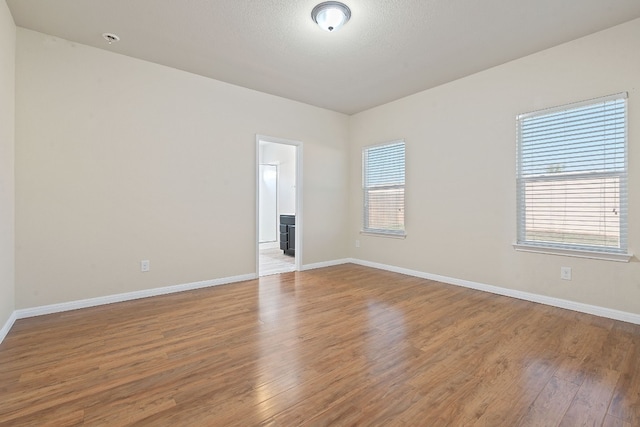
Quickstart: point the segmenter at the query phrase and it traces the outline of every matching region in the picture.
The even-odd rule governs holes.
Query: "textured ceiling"
[[[17,25],[69,40],[169,66],[238,85],[348,114],[352,114],[633,19],[640,17],[640,0],[344,0],[352,10],[352,20],[338,32],[328,34],[313,23],[310,13],[318,0],[6,0]],[[112,32],[122,37],[119,43],[108,45],[100,35],[105,32]]]

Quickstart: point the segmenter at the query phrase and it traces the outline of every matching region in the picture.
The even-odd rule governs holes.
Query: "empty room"
[[[640,2],[634,0],[449,1],[445,0],[187,0],[0,0],[0,425],[296,426],[301,425],[476,426],[640,426]]]

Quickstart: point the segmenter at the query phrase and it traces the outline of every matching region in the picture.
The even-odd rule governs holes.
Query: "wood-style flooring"
[[[257,280],[16,321],[0,348],[0,425],[59,426],[86,425],[221,426],[375,425],[396,426],[640,426],[640,326],[355,265],[347,265],[264,277]]]

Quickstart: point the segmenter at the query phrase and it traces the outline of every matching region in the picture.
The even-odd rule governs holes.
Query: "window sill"
[[[569,249],[565,249],[532,245],[514,243],[513,246],[515,250],[519,251],[545,254],[571,256],[574,257],[621,262],[629,262],[634,255],[630,253],[609,253]]]
[[[395,239],[405,239],[407,235],[405,234],[407,233],[399,234],[386,233],[380,232],[364,231],[360,231],[360,234],[363,235],[378,237],[392,238]]]

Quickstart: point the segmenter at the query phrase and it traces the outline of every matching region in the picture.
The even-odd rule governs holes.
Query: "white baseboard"
[[[636,314],[557,298],[454,278],[383,264],[351,258],[335,260],[303,265],[302,270],[304,271],[350,263],[384,270],[454,285],[557,307],[636,324],[640,324],[640,315]],[[15,310],[0,330],[0,344],[4,339],[16,320],[31,317],[119,302],[221,285],[256,279],[257,274],[248,274],[171,286],[138,291],[30,308]]]
[[[308,264],[303,265],[301,269],[303,271],[311,270],[321,268],[329,267],[348,263],[352,262],[352,260],[350,259],[337,259],[339,260],[335,260],[323,262]]]
[[[4,339],[7,335],[15,322],[17,319],[16,311],[13,311],[9,317],[0,331],[0,344],[2,343]]]
[[[183,284],[124,293],[68,302],[18,310],[14,311],[15,318],[19,319],[67,311],[120,302],[150,297],[185,291],[227,284],[256,279],[256,274],[241,275],[223,278]]]
[[[475,282],[438,275],[423,272],[399,267],[356,259],[349,259],[348,262],[360,265],[399,273],[458,286],[464,287],[533,302],[603,317],[635,324],[640,324],[640,314],[633,313],[561,299],[542,295]]]

